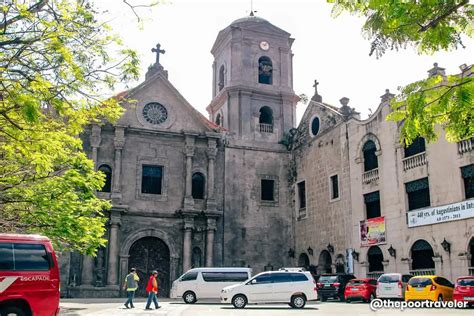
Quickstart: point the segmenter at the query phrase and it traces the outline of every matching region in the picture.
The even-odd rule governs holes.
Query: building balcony
[[[362,181],[364,184],[368,184],[372,182],[375,182],[379,180],[379,173],[378,168],[364,172],[362,175]]]
[[[474,148],[474,138],[469,138],[471,139],[463,140],[457,143],[458,147],[458,153],[461,155],[468,152],[472,151]]]
[[[416,154],[416,155],[405,158],[402,160],[403,164],[403,170],[405,171],[416,168],[427,164],[426,156],[426,152],[421,152],[423,153]]]
[[[259,122],[258,127],[259,132],[264,133],[273,133],[273,124],[260,123]]]
[[[410,270],[410,274],[412,274],[414,276],[433,275],[437,274],[436,273],[436,272],[434,268],[432,269],[424,269]]]

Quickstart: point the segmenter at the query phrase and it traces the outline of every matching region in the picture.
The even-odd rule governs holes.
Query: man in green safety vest
[[[127,300],[124,305],[127,309],[132,308],[134,308],[133,301],[135,294],[136,289],[137,291],[138,285],[139,277],[136,272],[136,268],[131,268],[129,273],[126,277],[124,282],[123,289],[127,291]]]

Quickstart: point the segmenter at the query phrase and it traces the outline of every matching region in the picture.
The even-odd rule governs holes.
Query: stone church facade
[[[296,127],[296,103],[300,100],[293,91],[292,42],[291,34],[254,15],[234,21],[219,33],[211,51],[214,57],[213,66],[212,99],[207,108],[209,120],[192,107],[168,79],[168,73],[159,62],[160,46],[153,50],[157,55],[156,63],[149,68],[143,83],[118,95],[126,111],[115,125],[91,126],[82,137],[84,147],[99,170],[106,174],[106,183],[98,197],[111,200],[114,207],[108,211],[107,244],[94,258],[73,253],[61,256],[61,281],[64,295],[72,297],[118,297],[122,281],[130,267],[136,267],[143,281],[152,270],[159,270],[160,296],[168,296],[171,283],[189,268],[203,266],[250,266],[254,273],[286,266],[304,266],[316,274],[334,271],[355,270],[361,276],[369,272],[361,258],[367,254],[358,243],[359,222],[362,216],[360,195],[373,185],[373,170],[370,175],[358,173],[362,139],[377,139],[375,155],[380,158],[396,157],[385,152],[402,149],[396,146],[397,126],[382,119],[389,111],[388,101],[391,94],[384,95],[382,104],[370,119],[361,122],[356,112],[347,105],[348,99],[343,97],[341,108],[325,104],[317,91],[311,100],[300,124]],[[465,225],[447,238],[467,240],[473,233],[474,219],[470,218],[444,225]],[[403,229],[404,210],[397,210],[394,215],[386,215],[388,229]],[[386,252],[386,244],[391,243],[404,256],[398,233],[387,233],[387,243],[380,247]],[[463,166],[473,163],[471,140],[458,163]],[[379,164],[385,168],[377,174],[388,179],[395,168],[384,160]],[[462,200],[454,193],[444,198],[433,200],[433,205]],[[384,213],[390,204],[399,201],[382,192]],[[383,258],[384,268],[396,269],[398,264]],[[400,184],[383,189],[389,191],[400,190],[404,187]],[[420,235],[434,234],[431,230],[420,228]],[[469,265],[470,253],[465,251],[465,266]],[[456,262],[452,267],[462,271],[460,263]]]

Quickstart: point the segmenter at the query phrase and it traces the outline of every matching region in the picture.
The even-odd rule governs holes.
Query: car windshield
[[[378,282],[381,283],[397,283],[399,280],[399,276],[397,275],[383,275],[379,278]]]
[[[463,286],[474,286],[474,278],[466,278],[464,279],[460,279],[457,281],[458,285]]]
[[[425,287],[431,285],[432,285],[432,283],[431,279],[427,278],[413,278],[409,280],[409,285],[414,286],[421,287]]]
[[[336,282],[338,281],[338,277],[336,276],[324,276],[324,275],[320,277],[319,282],[324,283],[331,283]]]

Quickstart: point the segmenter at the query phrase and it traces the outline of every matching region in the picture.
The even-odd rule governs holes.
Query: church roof
[[[235,26],[246,23],[269,23],[268,21],[260,17],[258,17],[254,15],[249,15],[251,16],[246,16],[238,19],[232,22],[230,25]]]

